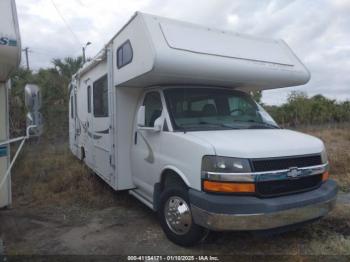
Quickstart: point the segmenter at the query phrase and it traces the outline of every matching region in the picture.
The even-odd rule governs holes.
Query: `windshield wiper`
[[[184,124],[179,127],[181,127],[181,131],[184,131],[184,133],[188,130],[186,129],[185,129],[184,125],[193,127],[197,127],[205,125],[212,126],[227,128],[234,129],[239,129],[239,128],[231,126],[232,125],[229,125],[221,123],[214,123],[202,121],[198,123],[192,123]]]
[[[179,126],[181,131],[185,134],[187,131],[187,129],[181,125],[182,126]]]
[[[247,121],[252,123],[256,124],[252,126],[249,128],[253,128],[256,127],[260,125],[261,126],[267,127],[273,129],[279,129],[281,128],[277,126],[269,123],[255,121],[253,120],[252,120]]]
[[[238,129],[240,128],[234,127],[232,126],[227,124],[221,123],[213,123],[205,122],[202,121],[198,123],[201,124],[214,125],[226,128],[234,129]]]

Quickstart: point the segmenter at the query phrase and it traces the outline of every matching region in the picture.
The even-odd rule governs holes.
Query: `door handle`
[[[136,146],[137,142],[137,132],[135,132],[134,137],[134,143]]]

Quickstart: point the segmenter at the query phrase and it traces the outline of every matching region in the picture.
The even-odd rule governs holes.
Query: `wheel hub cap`
[[[174,197],[170,197],[166,203],[164,211],[165,213],[165,218],[168,226],[175,234],[182,235],[187,233],[190,229],[192,223],[192,219],[190,209],[188,205],[185,201],[185,200],[180,197],[176,196],[172,196]]]

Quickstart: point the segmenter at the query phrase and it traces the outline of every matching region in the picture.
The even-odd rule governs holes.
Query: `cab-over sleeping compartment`
[[[247,91],[254,90],[277,88],[305,84],[310,78],[309,72],[283,40],[278,40],[254,37],[231,32],[208,28],[188,23],[141,13],[137,13],[130,21],[112,40],[116,63],[114,67],[115,77],[114,84],[118,85],[134,87],[169,84],[200,84],[233,87],[238,87]]]

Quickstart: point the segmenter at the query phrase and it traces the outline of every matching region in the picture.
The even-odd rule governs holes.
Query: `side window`
[[[117,50],[117,68],[119,69],[128,64],[132,61],[133,57],[133,50],[131,44],[129,40],[128,40],[120,46]]]
[[[91,113],[91,88],[90,84],[87,88],[87,109],[88,113]]]
[[[74,116],[76,117],[78,113],[76,112],[78,112],[77,109],[77,96],[78,95],[74,94]]]
[[[108,90],[107,79],[107,75],[105,75],[93,83],[93,106],[94,116],[97,117],[107,117],[108,115]]]
[[[72,95],[70,100],[71,112],[71,117],[73,120],[74,116],[74,108],[73,97]]]
[[[157,92],[151,92],[145,95],[143,106],[144,104],[145,108],[145,126],[148,127],[153,127],[156,119],[159,118],[162,112],[162,104],[160,94]]]

